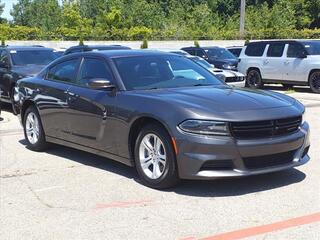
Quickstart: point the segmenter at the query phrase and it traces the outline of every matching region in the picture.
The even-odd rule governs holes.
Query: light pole
[[[240,38],[243,39],[245,34],[245,12],[246,4],[245,0],[241,0],[240,13],[240,29],[239,34],[240,32]]]

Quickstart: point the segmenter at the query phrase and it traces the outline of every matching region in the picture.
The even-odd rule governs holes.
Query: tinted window
[[[281,57],[283,54],[283,52],[285,45],[284,43],[271,43],[269,46],[267,54],[268,57]]]
[[[204,51],[199,49],[197,50],[196,51],[196,56],[203,57],[201,58],[206,57],[206,55]]]
[[[259,57],[263,55],[266,45],[266,43],[250,43],[249,45],[248,43],[247,49],[246,47],[245,54],[248,56],[254,56]]]
[[[51,68],[48,73],[47,78],[53,80],[63,81],[65,82],[76,83],[76,77],[79,59],[73,59],[58,64]]]
[[[228,49],[234,56],[239,57],[241,53],[241,50],[243,49],[239,48],[236,48],[232,49]]]
[[[287,57],[292,58],[298,58],[301,53],[304,49],[304,48],[301,44],[295,43],[290,43],[288,47],[287,56]]]
[[[219,85],[223,83],[202,67],[190,60],[184,57],[176,56],[166,55],[164,56],[150,56],[128,57],[114,59],[115,62],[121,77],[127,90],[163,88],[173,88],[200,85]]]
[[[195,55],[195,50],[191,49],[183,49],[183,50],[192,55]]]
[[[98,78],[101,79],[106,79],[110,81],[112,81],[112,75],[110,70],[104,60],[95,59],[91,58],[86,58],[88,59],[84,59],[82,66],[79,80],[79,84],[85,86],[87,85],[89,79],[96,79]]]
[[[308,42],[303,42],[304,46],[306,50],[309,55],[320,55],[320,41],[310,41]]]
[[[16,50],[10,50],[10,54],[12,59],[13,65],[27,65],[31,64],[40,65],[46,65],[56,59],[56,57],[53,51],[49,50],[20,50],[22,51]]]
[[[222,48],[210,48],[205,50],[207,54],[210,58],[221,59],[236,59],[236,58],[229,50]]]
[[[0,60],[1,64],[8,64],[9,63],[6,51],[4,50],[3,49],[0,53]]]

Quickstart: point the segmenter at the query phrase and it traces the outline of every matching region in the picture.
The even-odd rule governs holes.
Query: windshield
[[[311,41],[307,42],[303,42],[303,44],[309,55],[320,55],[320,41]]]
[[[149,56],[127,57],[114,59],[119,72],[125,86],[127,90],[149,89],[166,88],[172,88],[193,86],[216,85],[224,84],[202,67],[187,58],[180,56],[164,55],[162,56]]]
[[[40,65],[46,65],[51,62],[57,58],[53,51],[49,50],[21,50],[23,51],[15,50],[11,50],[10,53],[13,64],[14,65],[27,65],[31,64]]]
[[[205,60],[201,58],[192,58],[193,61],[197,63],[203,67],[207,69],[211,69],[213,68],[212,65]]]
[[[208,55],[210,58],[221,59],[236,59],[236,58],[229,50],[222,48],[210,48],[212,49],[207,49],[205,50]]]

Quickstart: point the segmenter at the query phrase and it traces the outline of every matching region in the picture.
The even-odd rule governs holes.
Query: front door
[[[70,124],[72,135],[72,142],[85,146],[105,151],[116,154],[114,144],[115,146],[115,139],[112,135],[113,129],[110,129],[112,118],[110,118],[110,114],[114,105],[115,105],[116,97],[109,92],[111,91],[91,89],[88,84],[89,81],[93,79],[105,79],[113,82],[113,76],[111,70],[105,60],[101,58],[87,57],[82,59],[82,61],[77,82],[77,84],[72,86],[69,90],[69,96],[68,101],[71,111]]]

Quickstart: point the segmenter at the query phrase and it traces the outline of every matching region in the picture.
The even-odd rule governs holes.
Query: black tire
[[[312,73],[309,78],[309,85],[312,91],[312,92],[317,93],[319,94],[320,92],[320,71],[316,71]]]
[[[136,140],[134,154],[136,168],[139,175],[143,184],[149,187],[157,189],[164,189],[172,187],[178,184],[179,180],[178,173],[176,158],[176,155],[172,144],[170,135],[167,132],[161,125],[157,124],[149,124],[143,127],[138,136]],[[145,136],[149,134],[153,134],[157,136],[162,142],[165,150],[166,156],[166,163],[163,169],[163,173],[159,178],[155,179],[149,178],[142,168],[139,156],[140,145]],[[152,169],[154,166],[152,164]]]
[[[292,84],[282,84],[282,86],[286,89],[291,89],[295,86]]]
[[[259,70],[255,69],[252,69],[248,71],[246,81],[246,86],[252,88],[256,89],[261,88],[262,88],[264,84],[263,83],[261,75]]]
[[[47,143],[45,137],[44,131],[42,126],[41,119],[37,110],[35,107],[36,106],[31,106],[27,108],[23,117],[23,124],[25,139],[27,143],[27,147],[32,150],[35,151],[44,151],[47,147],[48,144]],[[30,141],[27,135],[27,119],[30,113],[34,115],[33,116],[37,118],[38,124],[39,135],[37,141],[33,143],[31,142]]]

